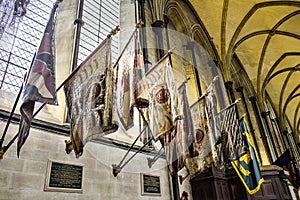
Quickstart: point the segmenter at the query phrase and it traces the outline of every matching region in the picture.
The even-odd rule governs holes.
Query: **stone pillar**
[[[268,118],[270,114],[270,111],[266,111],[268,112],[262,112],[261,114],[265,122],[269,136],[270,136],[270,139],[272,146],[274,149],[274,151],[276,158],[278,158],[278,154],[276,150],[276,148],[274,148],[276,146],[274,140],[274,138],[271,131],[269,123]]]
[[[246,112],[246,115],[250,130],[249,130],[254,140],[254,144],[257,151],[260,152],[259,147],[257,143],[257,139],[255,135],[255,131],[253,127],[252,120],[251,120],[249,111],[245,97],[243,89],[243,87],[239,87],[235,90],[241,94],[240,97],[241,95],[242,102]],[[262,162],[261,156],[259,152],[258,154],[260,162]]]
[[[148,71],[148,65],[150,64],[148,60],[147,40],[147,36],[146,31],[147,22],[145,14],[145,0],[137,0],[138,13],[138,17],[137,21],[141,21],[140,20],[143,22],[140,29],[139,34],[141,45],[143,53],[144,60],[145,66],[145,71]]]
[[[79,43],[80,39],[81,27],[82,27],[84,23],[82,19],[83,12],[84,0],[79,0],[78,5],[77,13],[77,17],[74,21],[75,28],[75,32],[73,46],[72,57],[72,61],[71,65],[72,71],[77,67],[78,56],[79,50]]]
[[[158,20],[154,22],[150,25],[153,27],[154,34],[155,32],[156,46],[157,56],[158,60],[163,57],[165,53],[164,53],[163,36],[162,29],[163,31],[164,25],[164,21],[160,20]]]
[[[225,87],[229,95],[231,103],[232,103],[236,100],[235,97],[233,89],[232,85],[233,87],[233,82],[232,81],[228,81],[226,82],[225,83]]]
[[[268,115],[270,122],[270,124],[272,128],[272,132],[274,133],[276,145],[276,150],[280,156],[282,153],[283,153],[281,149],[281,146],[278,138],[276,132],[277,131],[274,126],[275,125],[273,124],[277,122],[273,119],[272,119],[270,115]],[[278,136],[280,135],[280,131],[278,131]]]
[[[288,144],[286,142],[283,134],[285,133],[281,130],[281,129],[279,125],[280,124],[278,118],[275,118],[274,121],[275,125],[276,123],[277,130],[278,130],[281,141],[283,143],[284,147],[284,151],[288,148]]]
[[[186,48],[191,51],[193,64],[194,66],[193,68],[196,79],[197,87],[197,89],[199,97],[201,97],[202,93],[200,81],[199,76],[199,75],[196,65],[197,67],[197,64],[195,52],[195,41],[189,41],[187,44]]]
[[[265,132],[263,124],[261,118],[258,106],[257,105],[256,98],[257,97],[253,96],[249,98],[249,99],[252,105],[256,119],[258,126],[258,127],[260,131],[262,141],[264,146],[266,150],[266,153],[268,160],[269,163],[272,159],[271,160],[271,155],[270,148],[269,148]]]
[[[64,1],[59,4],[55,28],[55,46],[56,60],[55,64],[56,70],[56,82],[57,88],[69,75],[72,70],[72,60],[73,44],[75,32],[74,25],[74,21],[76,18],[76,14],[78,6],[78,0],[73,1]],[[57,94],[58,106],[54,106],[46,105],[47,111],[48,109],[47,115],[43,115],[45,110],[38,115],[37,118],[45,120],[50,122],[55,123],[61,124],[65,122],[66,113],[66,109],[65,98],[63,90],[59,90]]]

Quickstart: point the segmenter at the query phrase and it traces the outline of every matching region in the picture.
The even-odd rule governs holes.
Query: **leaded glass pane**
[[[46,25],[50,11],[55,0],[32,0],[29,4],[25,16],[12,20],[13,17],[12,12],[8,12],[12,7],[6,8],[9,10],[5,10],[3,6],[1,6],[8,2],[8,0],[3,0],[0,5],[0,21],[4,13],[10,16],[9,20],[7,21],[5,30],[0,41],[0,89],[15,93],[17,93],[23,81],[25,73],[29,69],[35,52],[38,46]],[[6,4],[6,5],[14,6],[10,4]]]

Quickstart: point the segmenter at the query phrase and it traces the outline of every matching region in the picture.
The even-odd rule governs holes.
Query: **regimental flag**
[[[192,119],[188,100],[186,90],[186,82],[185,82],[179,86],[178,93],[178,108],[180,116],[175,122],[175,126],[173,131],[165,134],[160,137],[160,140],[165,152],[166,158],[169,168],[171,175],[177,172],[185,166],[185,162],[186,158],[190,157],[193,152],[193,141],[194,137],[193,136],[194,132]]]
[[[191,116],[192,114],[193,127],[194,131],[193,154],[190,158],[186,159],[186,167],[188,171],[190,176],[200,173],[213,165],[212,149],[211,140],[212,135],[212,131],[209,119],[206,101],[206,96],[202,96],[200,99],[190,106]]]
[[[217,146],[218,156],[219,156],[217,160],[216,165],[217,167],[222,168],[229,164],[231,160],[236,160],[241,155],[245,153],[245,144],[243,141],[243,139],[239,133],[239,125],[237,116],[237,112],[236,103],[234,103],[219,112],[216,117],[217,121],[217,132],[218,130],[221,136],[221,143]]]
[[[87,59],[80,64],[66,82],[64,88],[68,108],[68,112],[71,122],[71,131],[70,136],[75,153],[77,158],[82,155],[84,146],[87,142],[93,139],[107,134],[116,131],[118,127],[112,120],[113,98],[113,87],[114,83],[113,78],[113,71],[111,61],[111,37],[108,37],[89,55]]]
[[[143,56],[138,39],[138,34],[137,30],[135,30],[124,49],[117,63],[117,67],[116,74],[117,77],[116,82],[116,93],[115,97],[116,101],[116,110],[119,122],[126,131],[134,125],[133,120],[133,106],[140,106],[139,101],[136,96],[137,92],[137,83],[141,78],[144,74],[144,65]]]
[[[5,32],[9,35],[13,35],[15,31],[16,25],[20,22],[22,17],[26,14],[26,10],[28,5],[31,1],[24,1],[6,0],[1,0],[0,3],[0,41]],[[6,29],[9,28],[10,30]]]
[[[177,89],[175,84],[173,72],[170,61],[170,56],[171,55],[167,54],[154,66],[146,73],[144,78],[139,82],[138,90],[143,92],[149,95],[149,126],[152,134],[155,140],[156,140],[161,136],[173,130],[174,126],[174,121],[178,115],[178,111],[176,105],[178,104],[177,99]]]
[[[258,162],[257,160],[256,151],[254,144],[253,137],[249,134],[246,123],[243,118],[242,118],[239,123],[240,123],[240,134],[242,134],[243,139],[246,143],[248,148],[245,154],[239,156],[236,160],[230,162],[236,171],[242,182],[246,188],[249,194],[254,194],[261,189],[259,188],[264,181],[264,180],[261,175]]]
[[[277,165],[283,168],[283,169],[289,173],[288,175],[288,179],[289,181],[293,186],[295,188],[298,190],[300,189],[300,172],[292,158],[291,150],[289,149],[287,149],[273,164]]]
[[[217,123],[216,119],[217,115],[217,100],[216,96],[214,92],[214,88],[215,82],[217,79],[217,77],[216,76],[213,80],[213,81],[208,87],[203,95],[204,97],[205,95],[205,101],[207,116],[209,126],[210,130],[210,134],[209,139],[211,150],[211,155],[213,162],[215,162],[216,163],[218,159],[218,155],[216,144],[219,137],[217,129]]]
[[[23,98],[23,102],[20,108],[21,116],[18,138],[17,148],[17,152],[18,156],[21,148],[25,142],[28,136],[32,118],[35,102],[36,101],[43,103],[52,104],[57,104],[56,98],[55,71],[55,53],[54,40],[55,16],[57,9],[59,1],[54,4],[52,11],[39,47],[26,82],[24,94]]]

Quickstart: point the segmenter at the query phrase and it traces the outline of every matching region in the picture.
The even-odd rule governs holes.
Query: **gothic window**
[[[34,55],[43,33],[53,4],[55,0],[36,0],[29,3],[26,9],[26,13],[22,10],[18,13],[19,17],[13,14],[14,10],[14,1],[10,0],[2,0],[0,4],[0,90],[2,90],[13,93],[18,93],[20,87],[23,81],[24,76],[27,70],[30,66]]]
[[[114,28],[119,24],[119,0],[85,0],[83,8],[83,18],[84,24],[82,27],[80,37],[80,45],[78,59],[78,64],[80,64],[106,37],[110,32]],[[117,59],[118,51],[118,35],[113,37],[112,46],[112,59],[115,60]]]

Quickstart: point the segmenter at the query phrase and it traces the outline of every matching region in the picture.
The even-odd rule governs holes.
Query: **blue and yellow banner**
[[[241,155],[238,159],[231,162],[232,165],[236,171],[247,190],[249,194],[254,194],[261,189],[259,188],[264,181],[264,180],[261,175],[257,158],[256,151],[254,144],[253,137],[249,134],[245,120],[243,117],[240,121],[240,130],[242,134],[248,149],[245,154]]]

